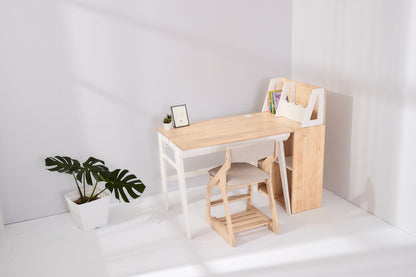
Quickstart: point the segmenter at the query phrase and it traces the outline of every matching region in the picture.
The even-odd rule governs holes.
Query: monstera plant
[[[104,197],[113,193],[117,199],[125,202],[129,202],[126,192],[131,198],[135,199],[141,196],[145,189],[145,185],[134,174],[130,174],[128,170],[116,169],[112,171],[106,167],[104,161],[91,157],[81,164],[78,160],[65,156],[46,157],[45,162],[47,170],[72,175],[76,185],[77,191],[72,193],[66,194],[65,198],[75,222],[80,229],[87,230],[105,225],[108,220],[108,212],[100,217],[102,222],[96,223],[88,223],[89,221],[99,220],[100,216],[95,214],[90,219],[86,219],[87,223],[81,222],[85,216],[79,215],[80,211],[93,206],[92,203],[102,203]],[[107,197],[105,208],[95,208],[96,210],[109,209],[109,201]],[[98,186],[102,182],[105,186]],[[90,211],[85,214],[91,214]],[[77,213],[74,216],[74,211]]]
[[[145,186],[134,174],[128,174],[129,171],[125,169],[124,170],[118,169],[111,171],[106,167],[104,161],[91,157],[81,164],[79,161],[65,156],[56,156],[54,157],[49,157],[45,159],[45,165],[48,167],[47,170],[52,171],[56,171],[60,173],[66,173],[72,175],[74,179],[79,195],[79,199],[77,200],[80,204],[89,202],[97,198],[100,194],[106,190],[114,193],[116,198],[120,200],[120,196],[125,202],[130,202],[123,189],[134,199],[140,197],[140,194],[144,192]],[[92,192],[88,197],[86,194],[86,185],[94,186]],[[105,182],[105,188],[97,192],[97,186],[99,182]]]

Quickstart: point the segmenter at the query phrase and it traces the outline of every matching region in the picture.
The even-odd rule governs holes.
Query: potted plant
[[[145,185],[133,174],[129,174],[128,170],[117,169],[110,171],[105,165],[104,161],[91,157],[81,164],[79,161],[65,156],[46,157],[45,162],[47,170],[56,172],[69,174],[73,176],[77,190],[66,194],[64,196],[75,224],[82,230],[91,230],[108,224],[109,204],[109,195],[114,192],[115,196],[118,200],[129,201],[125,191],[134,199],[138,198],[145,191]],[[104,187],[99,185],[100,182],[104,183]]]
[[[163,120],[164,126],[164,130],[168,130],[172,128],[172,124],[171,115],[169,114],[167,114],[165,118]]]

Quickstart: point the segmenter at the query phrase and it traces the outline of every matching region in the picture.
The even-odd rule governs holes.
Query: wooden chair
[[[273,189],[271,181],[272,176],[271,172],[272,168],[272,164],[276,157],[276,141],[272,140],[267,140],[246,145],[242,145],[226,149],[226,160],[223,165],[209,170],[210,180],[207,188],[206,203],[206,220],[230,245],[235,246],[235,238],[234,234],[243,231],[262,226],[266,226],[275,233],[279,234],[279,227],[276,209],[273,197]],[[252,205],[252,199],[253,185],[262,181],[267,184],[269,202],[272,218],[270,218]],[[230,214],[229,203],[240,200],[247,200],[246,210],[233,215]],[[225,217],[219,218],[211,216],[211,207],[224,204],[225,213]],[[221,190],[222,198],[211,202],[211,191],[216,185]],[[247,193],[230,196],[228,196],[228,192],[233,189],[243,187],[247,187]],[[264,158],[267,158],[261,162],[260,167],[255,166],[247,162],[257,161]]]

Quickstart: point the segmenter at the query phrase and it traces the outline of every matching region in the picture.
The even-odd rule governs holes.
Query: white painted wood
[[[167,211],[169,205],[168,205],[167,184],[167,177],[166,166],[165,155],[166,157],[164,140],[166,140],[166,139],[162,134],[158,132],[159,155],[160,163],[161,178],[162,186],[162,191],[164,206]]]
[[[197,156],[205,155],[207,154],[216,152],[214,146],[208,146],[210,147],[206,147],[195,149],[184,151],[182,153],[182,158],[196,157]]]
[[[295,105],[296,93],[296,81],[291,81],[287,82],[283,85],[282,94],[279,103],[278,107],[276,108],[276,112],[275,117],[279,117],[282,116],[301,123],[304,121],[305,116],[306,112],[306,108],[301,105]],[[290,96],[289,101],[286,100],[288,97],[290,91]]]
[[[189,222],[188,209],[187,195],[186,186],[185,176],[184,169],[183,160],[181,155],[181,151],[179,149],[175,149],[174,153],[175,153],[176,168],[178,177],[179,188],[181,196],[181,200],[182,210],[184,217],[185,226],[186,230],[186,234],[189,239],[191,239],[191,234]]]
[[[203,176],[202,175],[208,174],[208,171],[213,167],[208,167],[206,168],[198,169],[193,171],[189,171],[185,172],[185,179],[193,177]],[[168,175],[167,178],[168,181],[177,181],[178,179],[177,174],[171,174],[173,175]]]
[[[300,123],[303,123],[305,116],[306,112],[306,108],[301,105],[297,105],[294,103],[289,102],[281,98],[279,102],[278,108],[276,111],[276,117],[280,117],[282,116],[290,119]]]
[[[295,103],[296,99],[296,81],[290,81],[287,86],[289,90],[290,93],[289,98],[289,102],[291,103]],[[285,97],[284,99],[286,99]]]
[[[324,97],[325,89],[323,88],[319,88],[317,89],[313,89],[309,100],[308,107],[307,105],[305,116],[302,123],[302,127],[310,127],[314,126],[321,125],[323,124],[324,114]],[[312,120],[311,119],[312,113],[316,103],[316,101],[318,101],[318,105],[317,118]]]
[[[171,148],[173,149],[177,149],[180,150],[174,143],[167,138],[161,134],[160,134],[163,139],[163,142]]]
[[[217,145],[213,146],[214,148],[214,152],[218,152],[225,151],[227,147],[236,147],[236,146],[245,144],[255,142],[261,141],[265,140],[265,137],[261,137],[263,138],[258,138],[254,139],[241,141],[232,143]]]
[[[287,81],[283,86],[282,89],[281,99],[285,99],[286,100],[288,96],[289,89],[290,89]],[[280,104],[280,101],[279,102]]]
[[[279,165],[281,180],[284,197],[285,203],[286,212],[291,215],[290,197],[289,193],[289,189],[286,170],[286,163],[284,151],[284,146],[282,141],[279,141],[277,149],[277,153]]]
[[[267,137],[264,139],[274,139],[280,141],[284,141],[288,139],[290,135],[290,133],[285,133],[287,134],[283,134],[272,136]]]
[[[174,161],[165,153],[164,155],[163,153],[163,158],[170,164],[175,168],[176,168],[176,165]]]
[[[236,142],[225,144],[217,145],[201,148],[184,151],[182,151],[181,156],[183,158],[187,158],[205,155],[207,154],[219,152],[224,151],[228,147],[233,147],[242,144],[259,141],[267,139],[279,139],[286,138],[282,140],[286,140],[287,138],[290,134],[281,134],[281,135],[259,138],[248,140]],[[180,149],[175,146],[173,149]]]
[[[324,99],[325,89],[323,88],[313,89],[307,106],[306,108],[301,105],[295,104],[296,88],[296,81],[292,81],[284,84],[281,98],[278,106],[276,109],[276,117],[282,116],[300,123],[302,124],[302,127],[310,127],[320,125],[322,125],[324,120]],[[314,107],[315,107],[316,101],[318,101],[318,109],[317,118],[312,120],[311,118]],[[290,91],[290,98],[288,102],[286,99]]]

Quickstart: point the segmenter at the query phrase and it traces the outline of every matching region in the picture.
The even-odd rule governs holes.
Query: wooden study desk
[[[249,141],[265,139],[274,139],[278,141],[277,153],[278,159],[273,164],[273,186],[274,198],[278,204],[285,208],[287,213],[292,214],[320,207],[322,200],[323,168],[324,156],[326,92],[325,88],[284,78],[272,78],[270,82],[263,107],[263,112],[197,122],[185,127],[166,131],[162,128],[158,128],[158,135],[162,184],[166,208],[168,207],[167,190],[166,162],[170,163],[178,171],[176,177],[178,181],[181,194],[182,209],[185,217],[186,232],[189,238],[191,237],[188,220],[186,186],[185,178],[208,173],[206,169],[184,174],[183,159],[207,154],[224,150],[228,146]],[[282,91],[280,103],[276,109],[276,115],[269,113],[270,93]],[[166,145],[173,149],[175,157],[173,161],[165,152]],[[259,184],[258,189],[267,194],[266,185]]]
[[[225,150],[225,148],[239,143],[258,140],[270,139],[274,139],[279,142],[277,152],[280,168],[279,178],[286,184],[282,186],[287,189],[286,168],[283,141],[287,140],[292,132],[293,133],[301,124],[285,118],[275,118],[273,114],[261,112],[250,114],[223,118],[204,121],[193,123],[189,126],[175,129],[165,130],[161,127],[157,129],[158,133],[161,175],[165,207],[168,208],[167,187],[166,162],[172,165],[177,171],[177,178],[181,195],[181,203],[184,216],[187,237],[191,239],[191,234],[188,217],[187,196],[185,178],[196,176],[207,173],[206,169],[201,170],[185,174],[183,159],[207,154]],[[289,192],[284,190],[286,208],[290,214]],[[174,160],[167,155],[165,150],[166,146],[172,147],[174,154]]]

